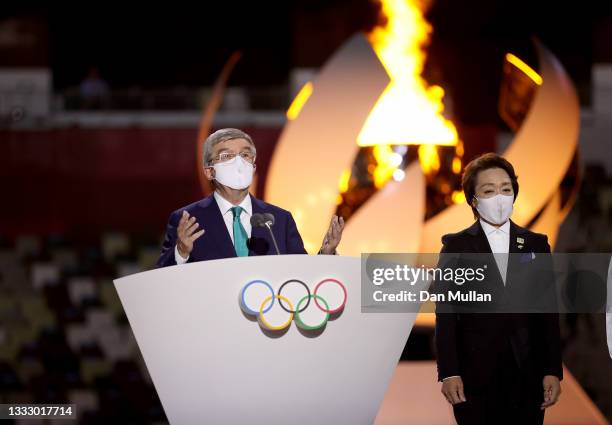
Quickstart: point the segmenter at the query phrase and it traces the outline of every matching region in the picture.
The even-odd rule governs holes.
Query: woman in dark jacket
[[[438,303],[436,313],[436,338],[438,378],[442,383],[442,392],[453,408],[458,425],[491,424],[543,424],[544,409],[558,402],[562,372],[558,318],[557,313],[491,312],[467,313]],[[441,257],[459,258],[467,253],[481,253],[490,260],[488,286],[497,295],[504,295],[517,285],[517,266],[512,258],[526,253],[535,258],[536,253],[551,253],[546,235],[534,233],[513,223],[510,219],[519,188],[517,177],[511,164],[500,156],[490,153],[476,158],[467,165],[462,180],[463,190],[476,219],[474,224],[460,232],[443,236]]]

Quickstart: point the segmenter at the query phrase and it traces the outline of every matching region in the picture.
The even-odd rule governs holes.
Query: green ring
[[[310,294],[305,296],[299,300],[295,309],[294,318],[296,325],[303,329],[308,330],[313,330],[320,329],[324,327],[328,321],[330,315],[327,311],[323,321],[318,325],[313,326],[307,325],[302,321],[299,313],[301,305],[305,300],[311,298],[315,298],[323,302],[327,310],[329,310],[329,305],[321,296],[317,295]]]

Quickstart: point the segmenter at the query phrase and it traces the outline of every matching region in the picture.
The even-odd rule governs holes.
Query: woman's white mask
[[[476,198],[477,202],[476,209],[481,217],[488,222],[498,225],[504,224],[510,217],[512,215],[513,209],[514,195],[507,195],[499,194],[489,198]]]

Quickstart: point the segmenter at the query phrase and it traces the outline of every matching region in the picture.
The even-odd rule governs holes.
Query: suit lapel
[[[531,248],[527,246],[527,239],[525,238],[527,231],[510,220],[510,229],[509,252],[507,282],[507,287],[510,287],[512,276],[516,276],[516,272],[520,262],[520,253],[529,252]]]
[[[526,246],[527,241],[525,238],[527,231],[523,228],[510,221],[510,240],[509,253],[515,253],[531,252],[527,250],[531,249]]]
[[[490,254],[488,256],[487,268],[495,270],[496,276],[495,284],[499,287],[503,288],[504,286],[503,280],[495,259],[490,245],[483,228],[482,227],[479,220],[475,220],[477,221],[466,231],[472,236],[471,241],[472,248],[474,253]]]
[[[478,219],[474,224],[467,229],[468,234],[472,235],[471,242],[472,248],[474,253],[488,253],[493,254],[487,238]]]
[[[215,247],[219,252],[221,258],[236,257],[236,252],[217,203],[213,195],[210,195],[199,203],[202,210],[203,221],[206,231]]]

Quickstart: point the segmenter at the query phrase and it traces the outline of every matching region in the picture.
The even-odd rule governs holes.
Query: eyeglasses
[[[254,162],[255,156],[252,152],[248,151],[244,151],[239,153],[225,152],[220,153],[217,157],[213,158],[214,161],[223,162],[229,161],[233,159],[238,155],[247,162],[252,163]]]

